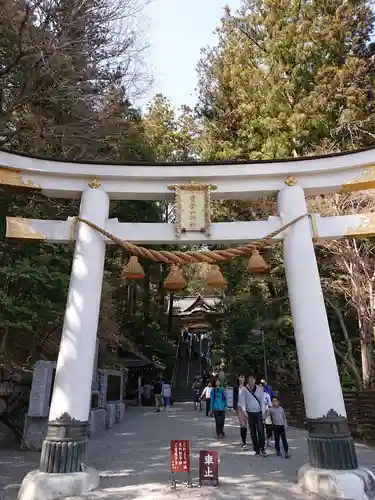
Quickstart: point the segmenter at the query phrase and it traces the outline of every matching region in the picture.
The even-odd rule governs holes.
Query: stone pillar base
[[[346,417],[338,415],[336,411],[331,409],[328,414],[316,419],[307,419],[308,437],[308,448],[310,465],[314,468],[328,470],[354,470],[358,468],[358,462],[354,442],[349,432],[348,421]]]
[[[18,494],[17,500],[53,500],[66,497],[77,496],[90,491],[98,487],[99,483],[99,473],[95,468],[87,467],[84,471],[72,473],[46,473],[35,470],[28,473],[23,480],[20,490]]]
[[[361,467],[357,469],[347,470],[331,470],[311,467],[308,463],[299,469],[298,474],[298,483],[303,490],[326,497],[330,498],[350,500],[368,500],[373,497],[375,490],[375,476],[370,470]]]
[[[337,470],[353,470],[358,468],[358,462],[353,438],[350,435],[334,438],[313,437],[309,436],[307,440],[309,456],[309,461],[311,466],[317,468]]]
[[[39,470],[45,473],[75,473],[81,471],[86,458],[87,427],[88,423],[75,420],[69,414],[65,413],[57,420],[53,421],[49,421],[46,438],[43,442]]]

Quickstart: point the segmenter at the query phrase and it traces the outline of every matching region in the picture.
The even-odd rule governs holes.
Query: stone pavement
[[[101,470],[101,483],[98,490],[79,497],[71,497],[65,500],[149,500],[192,499],[273,500],[295,500],[314,499],[311,495],[301,493],[295,482],[297,469],[307,461],[306,432],[290,429],[288,433],[292,456],[290,460],[276,457],[273,449],[267,458],[254,457],[250,451],[241,451],[239,447],[239,429],[233,413],[227,418],[225,441],[216,441],[213,419],[192,411],[192,404],[182,403],[176,405],[168,412],[155,413],[152,409],[142,408],[131,408],[126,414],[124,422],[103,433],[100,437],[90,439],[88,447],[88,463]],[[15,500],[19,486],[25,474],[30,470],[38,467],[39,453],[9,450],[1,450],[0,455],[0,500]],[[179,483],[176,490],[171,490],[168,483],[169,475],[169,445],[171,439],[191,439],[194,488],[187,488],[183,483]],[[211,449],[219,451],[221,484],[219,488],[197,488],[197,457],[200,449]],[[375,471],[375,450],[363,445],[357,446],[361,464]]]

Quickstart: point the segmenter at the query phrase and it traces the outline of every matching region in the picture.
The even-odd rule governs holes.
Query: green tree
[[[195,117],[192,110],[188,106],[184,106],[177,112],[167,98],[161,94],[157,94],[150,103],[147,112],[143,118],[144,129],[147,142],[154,153],[157,161],[164,162],[190,161],[196,157],[196,134],[197,134]]]
[[[372,46],[369,42],[373,26],[373,15],[368,1],[350,0],[344,3],[340,0],[318,1],[244,0],[240,12],[233,14],[228,9],[218,30],[219,42],[215,47],[206,50],[199,64],[200,84],[199,110],[204,124],[202,152],[204,158],[222,158],[265,159],[307,155],[312,153],[344,150],[372,144],[374,137],[373,100],[374,67]]]
[[[133,0],[100,2],[92,0],[83,3],[76,0],[42,1],[43,2],[6,0],[0,14],[0,146],[39,155],[76,160],[81,158],[123,161],[149,160],[155,158],[143,138],[142,116],[132,106],[129,98],[143,70],[138,58],[140,48],[135,36],[130,29],[137,2]],[[72,248],[46,244],[15,243],[5,239],[5,215],[63,220],[78,213],[80,200],[61,200],[47,199],[33,192],[18,196],[1,191],[0,217],[1,231],[0,247],[2,264],[0,275],[0,363],[31,365],[39,357],[56,356],[61,329],[71,266]],[[111,213],[126,221],[160,220],[158,204],[150,202],[111,203]],[[104,285],[111,284],[119,268],[119,253],[109,251]],[[53,338],[54,349],[46,349],[45,340]],[[113,28],[121,18],[121,26]]]
[[[241,10],[233,15],[228,8],[218,30],[219,38],[216,46],[206,49],[198,67],[200,76],[198,109],[201,132],[199,143],[202,159],[272,159],[348,150],[373,144],[374,135],[373,83],[374,79],[373,44],[369,41],[373,30],[373,15],[369,1],[293,1],[243,0]],[[365,270],[373,268],[372,240],[364,244],[351,240],[327,244],[317,253],[320,270],[324,280],[330,324],[341,375],[347,378],[348,372],[357,387],[370,385],[373,374],[373,311],[367,290],[372,290],[371,275]],[[254,283],[239,281],[226,305],[233,312],[225,315],[223,336],[229,320],[233,321],[231,335],[236,340],[237,331],[248,331],[249,324],[270,324],[269,330],[278,332],[281,358],[280,365],[292,370],[296,360],[291,331],[290,317],[287,303],[281,308],[268,300],[287,295],[283,272],[282,254],[277,245],[270,252],[272,275],[279,280],[273,295],[271,282],[256,293],[258,315],[245,311],[250,299],[245,296],[253,293]],[[276,214],[275,204],[269,200],[261,200],[256,204],[237,202],[224,202],[215,204],[215,217],[219,220],[253,220]],[[325,216],[360,211],[363,204],[351,196],[337,200],[326,196],[318,209],[316,200],[309,200],[311,211],[323,211]],[[237,261],[229,276],[241,278],[244,269]],[[358,377],[362,363],[362,381]],[[279,317],[285,317],[285,322],[278,323]],[[240,337],[238,345],[243,345],[244,338]]]

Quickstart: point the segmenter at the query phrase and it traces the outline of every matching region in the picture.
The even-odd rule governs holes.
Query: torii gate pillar
[[[105,242],[103,236],[94,229],[83,223],[78,223],[76,241],[66,308],[49,417],[47,436],[43,443],[39,470],[30,472],[24,479],[19,494],[19,500],[39,500],[82,493],[96,488],[99,483],[99,474],[95,469],[85,466],[88,419],[89,415],[92,379],[97,334],[105,256]],[[102,227],[107,223],[109,212],[109,197],[104,191],[89,188],[83,191],[79,215]]]
[[[345,407],[319,275],[309,219],[305,217],[286,230],[284,237],[284,263],[300,371],[307,419],[308,437],[309,464],[302,466],[298,475],[299,483],[303,488],[315,493],[355,500],[366,499],[365,488],[366,480],[373,482],[373,474],[366,469],[359,469],[354,443],[349,431]],[[297,185],[284,187],[278,194],[278,212],[284,224],[308,212],[303,189]]]

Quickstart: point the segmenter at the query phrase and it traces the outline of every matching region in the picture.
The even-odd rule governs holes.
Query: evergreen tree
[[[206,51],[199,65],[200,83],[200,98],[199,109],[204,123],[203,156],[207,158],[277,158],[351,149],[371,144],[375,138],[373,101],[374,67],[370,37],[373,27],[373,16],[368,0],[356,0],[301,1],[293,0],[244,0],[240,12],[232,14],[228,9],[218,30],[219,41],[217,46]]]
[[[373,44],[369,41],[373,30],[373,15],[368,1],[360,0],[291,1],[277,0],[244,0],[240,11],[234,15],[227,9],[218,32],[219,40],[216,46],[205,51],[199,65],[200,85],[199,113],[203,131],[200,140],[201,154],[204,159],[272,159],[348,150],[373,144],[375,138],[373,101],[374,69]],[[317,253],[324,284],[331,329],[341,374],[352,373],[355,386],[369,386],[373,381],[373,347],[374,315],[368,301],[368,291],[373,287],[361,269],[373,269],[372,241],[358,243],[354,240],[324,243],[324,249]],[[272,276],[280,280],[261,288],[250,280],[239,280],[236,287],[230,289],[231,298],[226,301],[223,328],[217,332],[219,343],[221,338],[230,362],[240,362],[235,346],[249,340],[244,332],[263,324],[274,344],[284,346],[274,358],[277,366],[287,368],[290,376],[294,377],[292,370],[296,360],[294,349],[290,350],[291,326],[288,307],[279,307],[277,296],[287,299],[287,291],[283,277],[282,253],[275,245],[272,249]],[[237,202],[216,203],[214,212],[217,220],[253,220],[277,213],[268,201],[261,200],[260,204]],[[323,201],[310,200],[310,209],[321,211],[323,205],[331,209],[323,215],[332,215],[362,212],[363,205],[354,196],[333,198],[326,196]],[[236,261],[230,271],[229,276],[243,276],[243,266]],[[245,313],[254,301],[254,294],[257,298],[257,314]],[[259,365],[259,353],[250,354]],[[358,374],[362,363],[362,381]],[[343,268],[351,270],[343,274]]]
[[[157,94],[150,103],[147,112],[143,118],[145,136],[150,148],[153,150],[157,160],[163,162],[169,162],[188,161],[196,158],[196,121],[192,110],[188,106],[184,106],[177,112],[166,97],[161,94]]]

